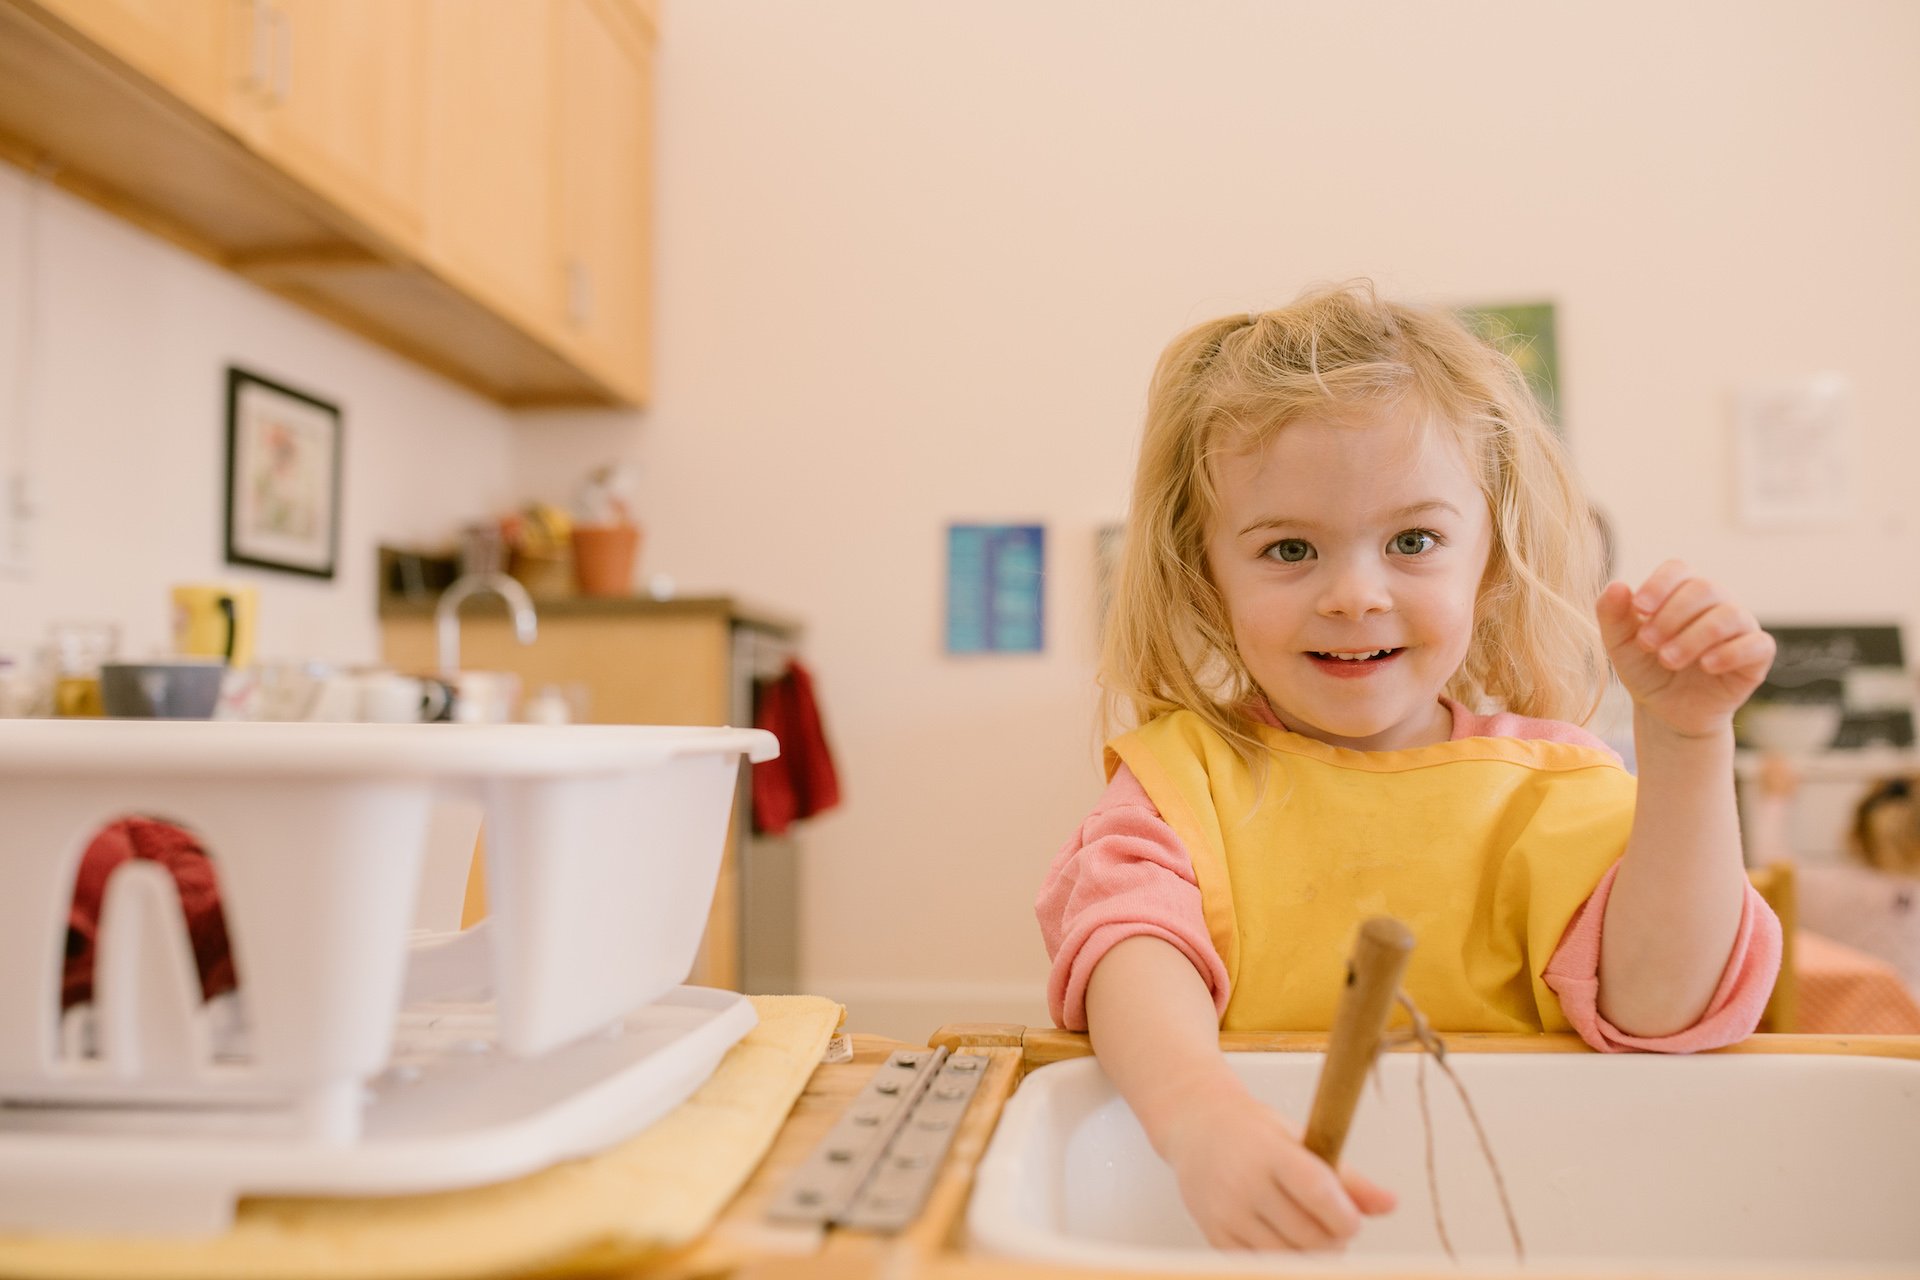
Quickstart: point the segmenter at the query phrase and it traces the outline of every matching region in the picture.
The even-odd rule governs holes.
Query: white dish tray
[[[502,1181],[606,1148],[652,1123],[699,1087],[731,1046],[758,1023],[753,1006],[744,995],[685,986],[589,1035],[536,1058],[518,1058],[497,1050],[491,1006],[451,1004],[404,1009],[397,1023],[392,1063],[365,1086],[360,1136],[350,1144],[325,1143],[298,1135],[265,1135],[242,1121],[224,1135],[177,1111],[13,1107],[0,1124],[0,1231],[133,1233],[147,1235],[214,1234],[228,1228],[241,1195],[374,1196],[427,1192]],[[103,1199],[115,1202],[103,1223]]]
[[[422,1004],[492,994],[487,1015],[461,1025],[460,1042],[485,1043],[501,1070],[470,1076],[443,1055],[429,1076],[497,1093],[528,1087],[527,1107],[568,1106],[521,1069],[585,1096],[605,1083],[591,1039],[643,1012],[685,978],[702,935],[743,761],[773,758],[775,739],[757,730],[649,727],[313,724],[73,720],[0,723],[0,1069],[0,1226],[47,1226],[52,1219],[13,1210],[38,1168],[51,1185],[86,1186],[62,1226],[96,1230],[218,1230],[191,1178],[174,1204],[147,1175],[138,1195],[107,1195],[135,1175],[93,1138],[168,1133],[168,1150],[204,1150],[234,1168],[277,1158],[249,1147],[347,1150],[415,1123],[388,1116],[440,1114],[483,1129],[504,1119],[491,1108],[382,1108],[381,1073],[437,1040],[416,1019]],[[114,870],[103,901],[94,967],[93,1053],[62,1043],[60,993],[67,913],[82,852],[103,825],[130,814],[163,817],[194,830],[213,860],[246,1018],[245,1055],[214,1054],[177,892],[164,869],[137,859]],[[432,862],[463,867],[483,816],[491,920],[450,945],[409,945],[419,893],[459,893],[465,878],[423,875]],[[334,1191],[377,1190],[370,1163],[343,1154]],[[556,1137],[528,1168],[578,1151],[576,1121],[547,1120]],[[606,1113],[602,1146],[644,1124],[631,1097]],[[465,1156],[407,1184],[413,1190],[489,1179],[468,1176]],[[226,1174],[205,1182],[260,1188]],[[455,1130],[442,1129],[434,1142],[451,1150]],[[151,1190],[161,1203],[151,1211],[137,1204]]]

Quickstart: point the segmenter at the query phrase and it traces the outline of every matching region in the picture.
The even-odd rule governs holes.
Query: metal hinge
[[[879,1232],[899,1231],[916,1217],[990,1060],[983,1056],[951,1056],[946,1048],[897,1051],[890,1056],[821,1142],[793,1172],[769,1206],[768,1216],[776,1221],[835,1225]]]

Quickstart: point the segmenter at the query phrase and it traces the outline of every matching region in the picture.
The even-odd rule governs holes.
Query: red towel
[[[757,832],[782,835],[794,820],[810,817],[835,806],[840,800],[839,785],[809,673],[796,661],[791,661],[782,677],[757,686],[755,726],[773,733],[782,747],[779,758],[753,765],[752,786],[754,821]]]
[[[145,858],[159,863],[171,873],[178,889],[201,980],[203,999],[210,999],[236,988],[236,977],[213,864],[192,833],[170,823],[142,818],[117,820],[100,831],[82,857],[70,911],[62,991],[62,1008],[91,1000],[97,931],[106,885],[114,870],[131,858]]]

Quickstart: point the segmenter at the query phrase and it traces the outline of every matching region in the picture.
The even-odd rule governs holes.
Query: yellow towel
[[[376,1199],[254,1199],[241,1201],[233,1230],[219,1238],[190,1240],[0,1235],[0,1276],[56,1280],[246,1277],[255,1280],[476,1277],[569,1269],[578,1260],[604,1266],[688,1243],[707,1228],[755,1168],[801,1093],[843,1013],[839,1005],[817,996],[753,997],[760,1024],[729,1051],[709,1080],[673,1111],[621,1146],[506,1183],[434,1194]]]

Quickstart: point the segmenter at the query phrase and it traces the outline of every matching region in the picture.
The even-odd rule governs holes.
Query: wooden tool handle
[[[1330,1165],[1336,1165],[1414,944],[1414,936],[1404,924],[1387,916],[1367,920],[1357,933],[1348,968],[1345,993],[1339,1006],[1306,1130],[1304,1145]]]

